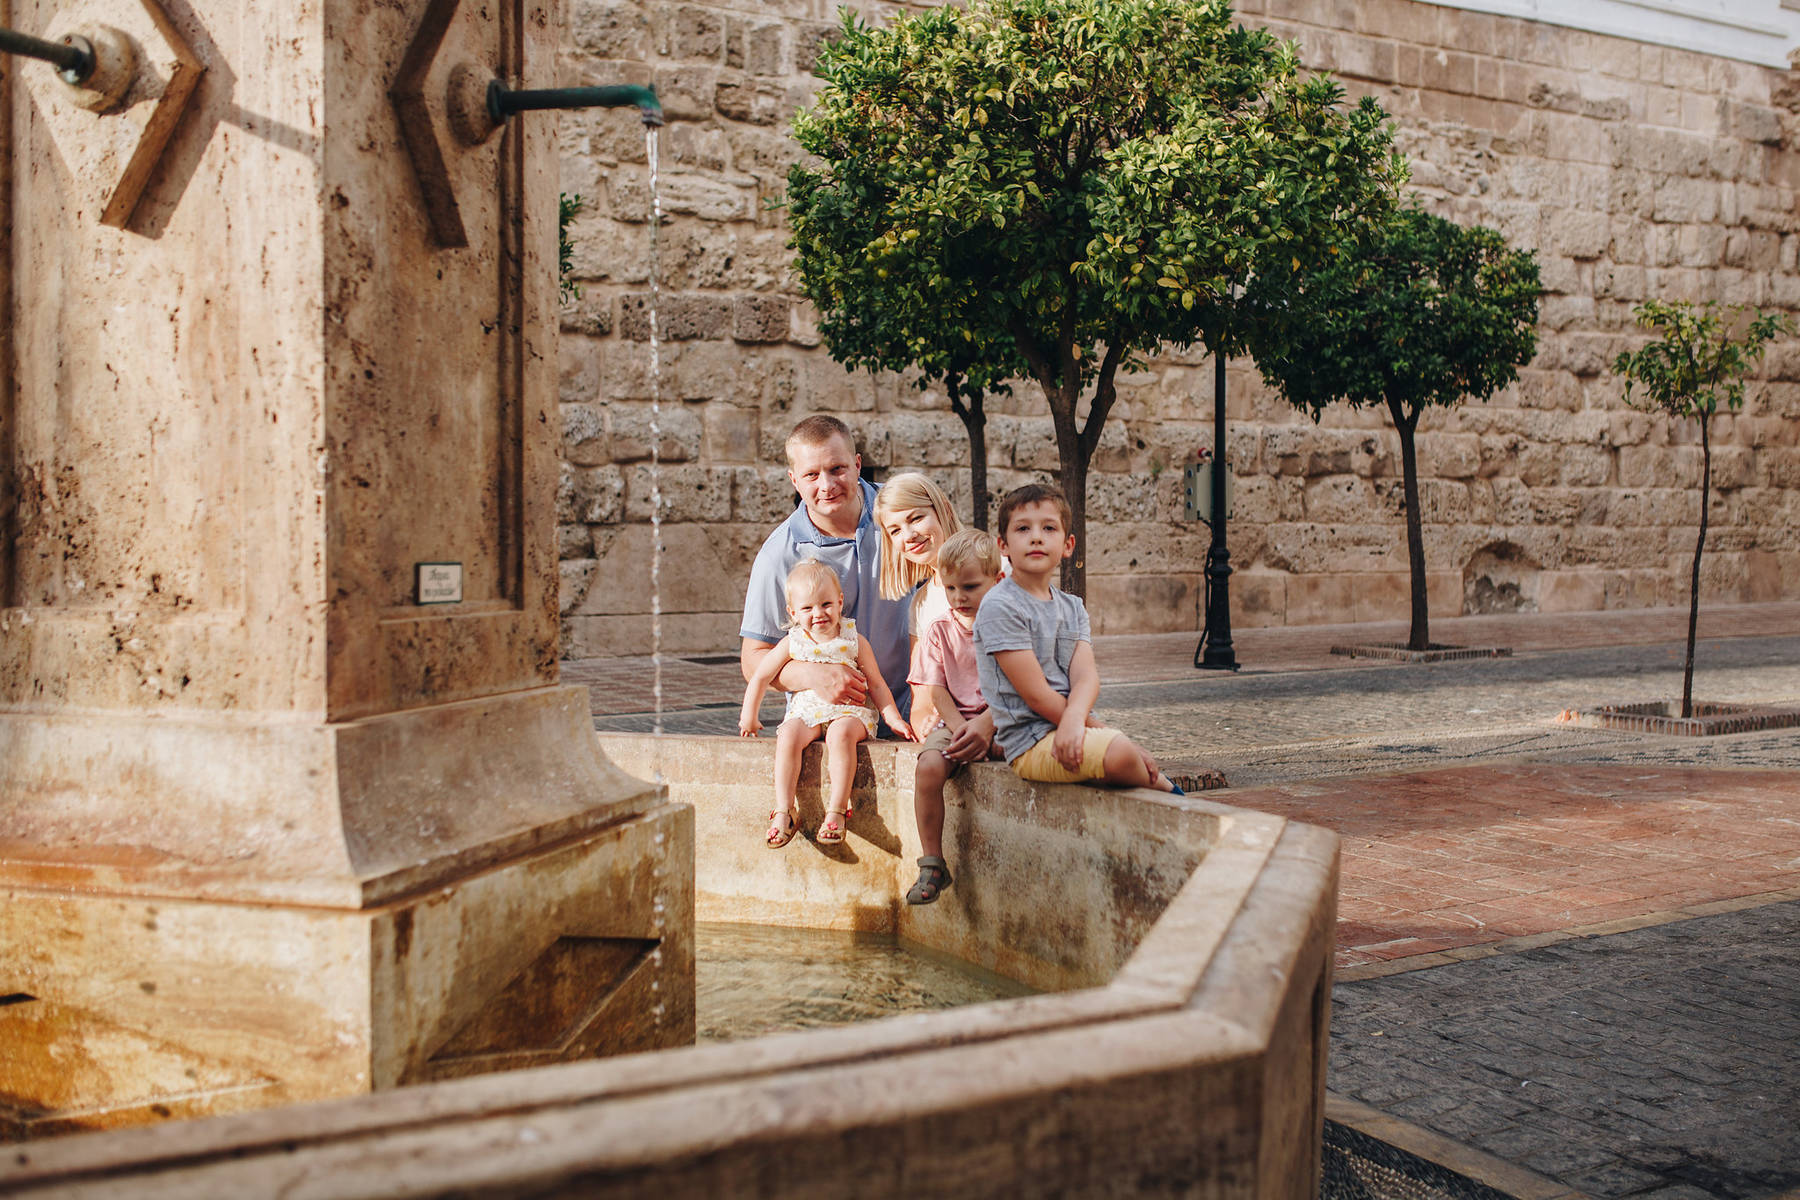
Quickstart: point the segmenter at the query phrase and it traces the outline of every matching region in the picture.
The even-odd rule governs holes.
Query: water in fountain
[[[695,926],[697,1042],[735,1041],[791,1030],[836,1026],[910,1012],[929,1011],[1033,994],[1021,983],[889,935],[755,925],[702,922]]]

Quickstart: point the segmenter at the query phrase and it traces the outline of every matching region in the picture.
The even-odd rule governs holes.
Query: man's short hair
[[[855,454],[857,445],[855,436],[849,426],[841,420],[828,414],[814,414],[803,419],[794,428],[784,446],[791,463],[793,448],[797,446],[822,446],[835,437],[841,437]]]
[[[950,536],[939,549],[936,565],[941,577],[968,567],[978,568],[991,578],[999,576],[1002,569],[1002,560],[995,536],[985,531],[967,528]]]
[[[1051,484],[1034,483],[1021,486],[1008,493],[1001,501],[998,512],[998,533],[1004,537],[1012,516],[1017,509],[1026,505],[1047,501],[1055,504],[1061,519],[1065,534],[1073,533],[1071,506],[1061,489]]]

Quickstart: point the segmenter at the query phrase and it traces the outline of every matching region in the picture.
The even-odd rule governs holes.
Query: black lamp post
[[[1194,666],[1203,669],[1239,670],[1232,643],[1229,608],[1229,578],[1232,573],[1227,545],[1227,476],[1230,469],[1226,453],[1226,376],[1225,355],[1222,347],[1215,349],[1214,450],[1211,474],[1211,538],[1205,569],[1206,611],[1204,633],[1195,653]]]

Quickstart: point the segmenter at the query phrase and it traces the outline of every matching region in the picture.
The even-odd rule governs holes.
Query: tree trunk
[[[1400,440],[1411,589],[1411,617],[1408,648],[1415,651],[1429,650],[1428,599],[1422,536],[1422,525],[1414,435],[1416,430],[1417,414],[1408,419],[1399,405],[1390,401],[1389,408]]]
[[[1078,438],[1070,439],[1073,445],[1065,445],[1059,430],[1058,442],[1061,487],[1070,505],[1072,517],[1070,531],[1075,537],[1074,553],[1062,563],[1061,580],[1062,590],[1085,600],[1085,561],[1088,550],[1086,530],[1085,498],[1088,469],[1088,457],[1083,451]]]
[[[1701,413],[1699,418],[1703,455],[1703,470],[1700,525],[1692,562],[1690,590],[1690,606],[1681,708],[1681,718],[1686,719],[1693,716],[1692,685],[1699,601],[1701,561],[1707,532],[1710,489],[1710,461],[1709,414]]]
[[[988,468],[986,459],[984,393],[979,389],[967,389],[968,401],[962,399],[965,390],[953,376],[947,380],[947,388],[953,410],[965,426],[970,448],[971,518],[973,528],[985,531],[989,529],[991,503],[988,488]]]

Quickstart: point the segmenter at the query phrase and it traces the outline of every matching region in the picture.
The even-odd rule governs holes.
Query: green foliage
[[[559,199],[558,253],[559,273],[559,299],[564,301],[581,296],[581,289],[572,276],[573,245],[568,233],[568,227],[573,218],[586,207],[582,196],[560,193]]]
[[[1267,271],[1254,280],[1243,307],[1257,322],[1257,362],[1266,380],[1316,421],[1325,406],[1341,399],[1356,407],[1385,403],[1400,437],[1411,588],[1411,649],[1429,649],[1429,620],[1414,432],[1425,408],[1452,405],[1469,396],[1484,399],[1513,380],[1535,352],[1540,283],[1534,255],[1510,249],[1498,232],[1481,226],[1463,227],[1408,205],[1361,229],[1357,240],[1318,270]]]
[[[1684,719],[1693,716],[1692,689],[1702,563],[1710,508],[1711,468],[1710,420],[1722,402],[1734,412],[1743,402],[1744,380],[1763,356],[1768,341],[1794,331],[1794,323],[1787,314],[1755,311],[1740,338],[1732,337],[1731,328],[1750,307],[1648,300],[1633,311],[1638,325],[1661,335],[1635,352],[1621,352],[1614,360],[1613,371],[1626,379],[1626,401],[1644,409],[1698,420],[1703,460],[1699,525],[1690,571],[1690,607],[1680,714]]]
[[[1053,411],[1067,488],[1079,511],[1087,463],[1113,400],[1113,379],[1163,343],[1225,345],[1231,289],[1272,262],[1289,269],[1319,260],[1355,217],[1386,205],[1403,173],[1383,111],[1369,98],[1349,109],[1329,76],[1302,76],[1295,49],[1264,31],[1233,26],[1228,0],[972,0],[868,28],[846,14],[842,37],[820,54],[817,104],[794,120],[794,134],[812,158],[791,168],[786,201],[802,290],[821,313],[821,333],[832,356],[854,369],[919,370],[926,379],[958,376],[968,388],[988,390],[1025,375],[1039,382]],[[1076,407],[1089,392],[1088,424],[1077,429]]]
[[[1734,412],[1743,402],[1744,380],[1763,356],[1768,341],[1794,331],[1794,322],[1786,314],[1757,311],[1747,324],[1742,339],[1732,338],[1729,327],[1736,317],[1751,310],[1746,306],[1725,307],[1710,301],[1700,305],[1649,300],[1633,310],[1638,325],[1661,335],[1635,352],[1620,352],[1611,369],[1626,379],[1626,401],[1649,411],[1661,411],[1678,418],[1711,416],[1722,402]]]
[[[1256,354],[1266,380],[1316,421],[1324,406],[1342,399],[1354,407],[1388,404],[1398,425],[1412,425],[1425,407],[1454,405],[1467,397],[1485,399],[1514,380],[1535,352],[1537,308],[1541,290],[1535,257],[1528,251],[1511,250],[1497,231],[1481,226],[1464,227],[1411,206],[1399,209],[1321,270],[1259,278],[1245,304],[1265,330]]]

